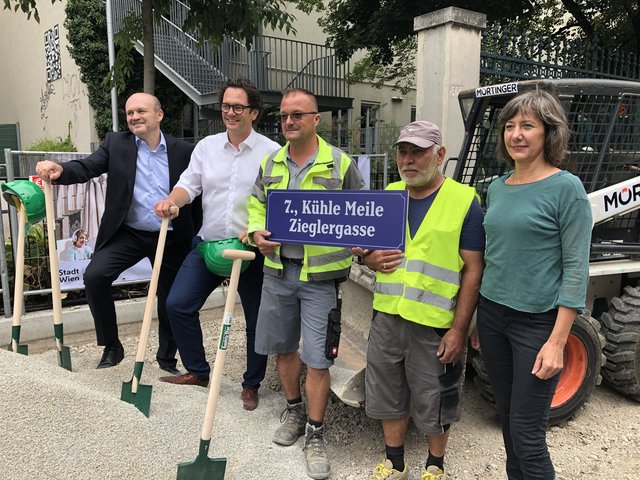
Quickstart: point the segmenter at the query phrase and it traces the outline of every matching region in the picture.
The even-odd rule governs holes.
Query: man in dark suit
[[[95,251],[84,275],[85,293],[95,324],[98,344],[105,347],[98,368],[107,368],[120,364],[125,354],[118,335],[114,300],[108,293],[114,280],[125,270],[146,257],[153,263],[161,221],[154,213],[154,202],[167,196],[189,163],[194,145],[163,134],[159,127],[164,115],[157,97],[144,93],[136,93],[129,97],[125,106],[129,132],[108,133],[99,149],[88,157],[59,164],[51,161],[37,162],[36,173],[46,180],[65,185],[85,182],[104,173],[108,174],[105,208],[96,240]],[[156,358],[161,369],[173,374],[181,374],[176,368],[176,346],[166,312],[165,302],[176,274],[186,254],[190,251],[191,241],[201,222],[201,209],[193,204],[184,208],[172,222],[167,237],[158,287],[159,345]]]

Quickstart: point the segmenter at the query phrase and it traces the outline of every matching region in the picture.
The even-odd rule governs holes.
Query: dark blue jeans
[[[509,480],[555,480],[555,474],[546,443],[546,430],[551,403],[559,378],[559,374],[548,380],[540,380],[531,373],[538,352],[549,337],[555,323],[557,310],[540,313],[520,312],[481,297],[478,305],[477,316],[479,339],[484,362],[495,397],[497,410],[501,423],[507,458],[506,469]]]
[[[195,247],[202,240],[197,236],[193,243],[193,250],[188,254],[179,270],[167,299],[166,306],[175,340],[183,363],[186,369],[202,379],[209,379],[210,366],[206,359],[202,331],[200,323],[199,312],[208,297],[225,279],[210,272]],[[267,356],[255,353],[255,332],[261,296],[263,275],[262,270],[264,257],[256,251],[256,259],[251,262],[249,267],[239,276],[238,291],[242,303],[246,325],[246,339],[247,369],[243,377],[242,386],[258,389],[265,375],[267,363]],[[210,342],[216,346],[217,339]]]

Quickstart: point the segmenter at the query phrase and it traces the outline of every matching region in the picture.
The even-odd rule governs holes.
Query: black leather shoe
[[[121,344],[116,344],[105,347],[102,357],[97,367],[98,369],[107,368],[113,367],[117,365],[123,360],[124,356],[124,350]]]
[[[159,368],[164,371],[177,376],[182,374],[182,372],[174,366],[168,365],[166,366],[160,366]]]

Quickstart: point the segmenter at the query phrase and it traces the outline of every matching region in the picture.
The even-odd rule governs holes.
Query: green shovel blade
[[[226,467],[226,458],[218,458],[212,459],[208,457],[208,452],[210,440],[201,440],[198,455],[194,461],[178,464],[177,476],[177,480],[223,480]]]
[[[121,399],[122,400],[133,405],[147,417],[149,417],[152,391],[152,386],[148,385],[138,384],[137,393],[132,393],[132,385],[133,379],[128,382],[122,382]]]
[[[54,324],[54,333],[56,340],[57,344],[60,345],[60,349],[58,352],[58,362],[59,366],[68,370],[72,372],[70,348],[63,345],[63,324]]]
[[[58,351],[58,362],[59,366],[68,370],[68,371],[72,371],[71,356],[69,347],[62,346],[60,351]]]
[[[24,355],[28,355],[28,345],[20,345],[20,337],[21,325],[13,325],[11,332],[12,340],[9,344],[7,349],[10,351],[13,351],[13,342],[15,341],[17,345],[16,353]]]
[[[17,353],[20,354],[27,356],[28,354],[28,345],[24,345],[18,344],[17,349]],[[11,352],[13,351],[12,343],[9,343],[8,347],[7,345],[7,350]]]
[[[121,392],[121,400],[134,405],[137,408],[147,417],[149,417],[150,405],[152,390],[152,385],[144,385],[140,383],[141,376],[144,362],[135,362],[133,376],[129,382],[123,382]],[[132,391],[133,381],[136,377],[138,381],[137,391],[135,393]]]

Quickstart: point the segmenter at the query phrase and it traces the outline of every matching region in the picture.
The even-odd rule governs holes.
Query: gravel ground
[[[123,336],[126,359],[116,368],[95,370],[101,351],[90,337],[70,345],[74,372],[58,368],[56,351],[49,350],[27,357],[0,350],[0,362],[5,373],[0,378],[0,478],[4,480],[57,479],[61,480],[128,479],[153,480],[176,479],[177,463],[192,461],[197,455],[208,390],[194,386],[175,386],[158,381],[162,373],[155,363],[146,363],[141,382],[153,386],[150,417],[146,418],[134,406],[120,400],[122,382],[130,381],[138,337],[137,333]],[[261,394],[260,406],[253,412],[244,411],[239,400],[241,376],[244,368],[244,343],[242,310],[237,307],[214,428],[210,456],[227,458],[226,479],[267,479],[289,480],[306,479],[300,440],[292,447],[280,447],[271,442],[271,434],[277,427],[284,404],[274,363],[271,359]],[[551,428],[548,437],[560,480],[596,478],[640,479],[640,406],[601,385],[577,417],[562,428]],[[452,431],[446,462],[451,479],[504,479],[502,441],[495,415],[480,397],[472,382],[468,381],[464,389],[462,420]],[[332,479],[356,480],[369,478],[369,471],[382,459],[384,447],[379,423],[369,420],[361,409],[349,407],[332,397],[327,413],[328,449],[332,464]],[[406,449],[407,460],[411,467],[410,479],[417,479],[426,455],[425,440],[415,428],[410,428]],[[206,344],[212,352],[216,347],[222,308],[203,312]],[[157,340],[155,325],[150,336],[147,358],[153,359]]]

